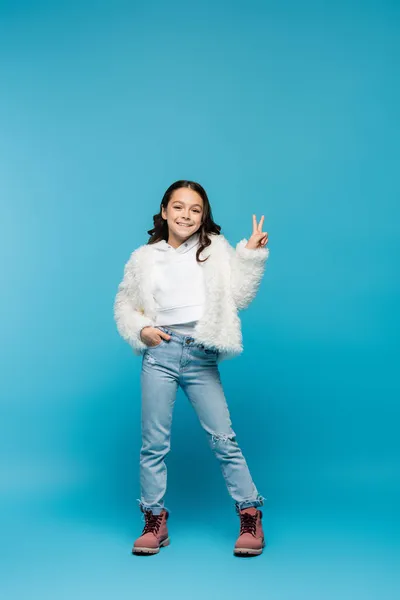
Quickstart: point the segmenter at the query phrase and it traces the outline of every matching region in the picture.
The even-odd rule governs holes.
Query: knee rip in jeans
[[[230,438],[231,440],[235,439],[236,435],[235,433],[230,433],[232,434],[212,434],[211,439],[212,445],[214,446],[219,442],[227,442]]]

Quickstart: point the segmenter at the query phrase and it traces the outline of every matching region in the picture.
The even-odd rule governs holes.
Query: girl
[[[141,419],[142,441],[140,456],[141,511],[145,514],[145,525],[132,550],[136,554],[154,554],[169,543],[167,524],[169,511],[164,505],[167,476],[165,458],[169,451],[172,415],[177,389],[180,385],[194,408],[220,465],[229,493],[235,502],[236,511],[240,518],[240,532],[234,548],[235,555],[260,555],[265,544],[259,507],[265,503],[252,479],[245,459],[237,442],[223,390],[218,367],[219,361],[239,355],[243,350],[241,328],[238,310],[246,308],[257,292],[268,256],[268,233],[262,231],[263,216],[258,224],[254,214],[251,238],[241,240],[234,249],[220,232],[221,228],[214,222],[207,194],[201,185],[193,181],[181,180],[172,184],[166,191],[162,200],[159,213],[154,216],[154,228],[148,231],[150,238],[147,244],[139,247],[131,255],[125,267],[123,280],[119,285],[114,305],[115,322],[120,335],[132,346],[134,354],[142,356],[141,379]]]

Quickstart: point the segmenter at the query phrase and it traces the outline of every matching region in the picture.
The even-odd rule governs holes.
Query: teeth
[[[192,225],[189,225],[181,223],[176,223],[180,226],[190,227]]]

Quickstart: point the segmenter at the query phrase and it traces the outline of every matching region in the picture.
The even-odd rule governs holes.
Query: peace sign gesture
[[[262,228],[264,220],[264,216],[263,214],[260,221],[257,225],[256,215],[253,213],[253,231],[245,247],[249,249],[256,249],[263,248],[268,242],[268,232],[262,232]]]

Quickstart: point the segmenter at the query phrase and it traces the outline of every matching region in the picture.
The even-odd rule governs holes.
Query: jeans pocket
[[[203,345],[204,344],[199,344],[198,346],[201,351],[205,354],[208,355],[212,355],[217,356],[219,351],[218,350],[213,348],[209,348]]]
[[[163,341],[165,344],[165,340],[163,337],[160,342],[158,344],[150,346],[148,346],[148,349],[155,348],[157,348],[163,344]]]

